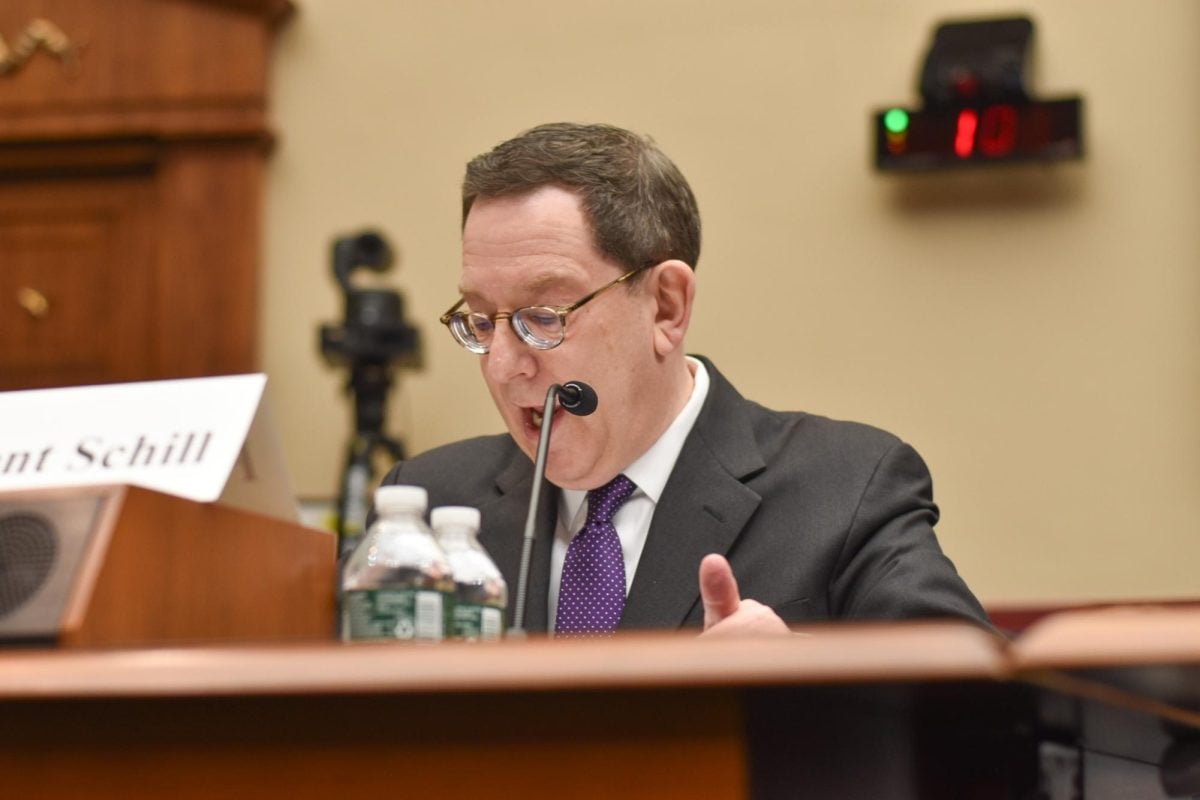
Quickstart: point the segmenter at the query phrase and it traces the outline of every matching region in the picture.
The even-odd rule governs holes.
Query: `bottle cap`
[[[457,526],[468,527],[473,531],[477,531],[480,526],[481,515],[477,508],[463,506],[441,506],[433,509],[431,513],[431,525],[437,532],[444,528]]]
[[[423,487],[400,485],[390,485],[377,488],[374,494],[374,502],[377,512],[382,514],[408,511],[423,513],[427,506],[428,500],[427,491]]]

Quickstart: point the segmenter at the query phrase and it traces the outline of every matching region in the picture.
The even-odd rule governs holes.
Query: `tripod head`
[[[352,367],[367,364],[386,368],[394,362],[402,362],[406,366],[419,366],[419,332],[404,320],[404,299],[395,290],[356,288],[351,281],[351,274],[360,267],[384,273],[391,268],[394,260],[392,248],[380,233],[373,231],[366,231],[334,240],[332,250],[332,271],[344,294],[344,319],[341,325],[322,325],[320,333],[321,352],[332,363],[347,363]]]

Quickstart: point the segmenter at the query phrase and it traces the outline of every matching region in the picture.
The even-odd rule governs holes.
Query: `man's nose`
[[[490,379],[497,382],[504,382],[519,377],[530,377],[536,369],[536,360],[531,348],[519,338],[507,319],[504,324],[497,324],[486,358],[485,369]]]

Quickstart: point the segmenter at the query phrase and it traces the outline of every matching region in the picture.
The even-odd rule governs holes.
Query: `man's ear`
[[[669,260],[657,265],[653,271],[647,288],[652,291],[656,309],[654,346],[657,356],[663,357],[681,346],[690,321],[695,291],[695,273],[687,264],[678,260]]]

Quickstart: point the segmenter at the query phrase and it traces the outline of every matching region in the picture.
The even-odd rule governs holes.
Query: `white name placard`
[[[245,375],[8,392],[0,393],[0,491],[129,483],[202,502],[220,502],[285,519],[296,519],[296,505],[277,436],[266,405],[266,375]]]

